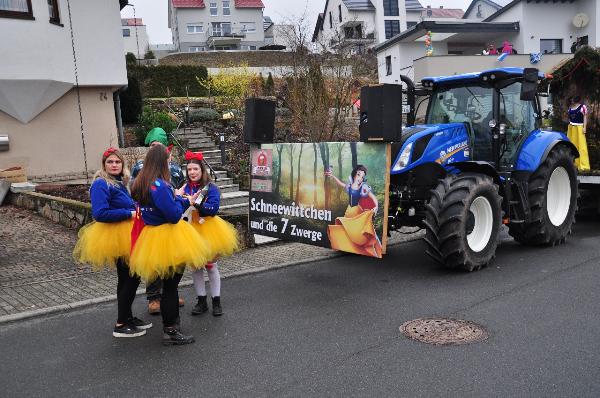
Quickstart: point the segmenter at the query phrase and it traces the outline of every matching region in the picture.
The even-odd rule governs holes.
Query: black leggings
[[[178,285],[184,273],[177,273],[171,278],[161,280],[163,286],[162,295],[160,305],[163,323],[164,328],[174,326],[177,324],[179,317],[179,306]]]
[[[118,314],[117,324],[125,324],[129,319],[133,317],[131,308],[136,294],[137,289],[140,283],[140,278],[136,276],[130,276],[129,272],[129,268],[126,262],[121,259],[117,260],[117,273],[118,277],[117,290]]]

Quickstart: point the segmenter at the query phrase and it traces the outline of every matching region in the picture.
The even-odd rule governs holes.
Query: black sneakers
[[[207,297],[205,296],[198,296],[198,301],[197,303],[192,310],[191,314],[194,315],[199,315],[208,311],[207,301]]]
[[[146,330],[138,328],[134,325],[126,323],[119,327],[115,326],[113,332],[113,336],[117,338],[126,338],[137,337],[142,336],[146,334]]]
[[[149,329],[154,325],[150,322],[147,322],[140,319],[136,317],[134,317],[130,319],[129,318],[128,323],[138,328],[144,330]]]
[[[164,327],[163,330],[163,337],[162,341],[163,345],[181,345],[190,344],[195,341],[194,337],[190,335],[188,336],[184,335],[180,332],[178,328],[172,327]]]
[[[220,297],[218,296],[216,297],[212,297],[212,306],[213,316],[219,316],[223,315],[223,311],[220,302]]]

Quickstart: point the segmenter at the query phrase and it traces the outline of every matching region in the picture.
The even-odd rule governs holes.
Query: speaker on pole
[[[401,137],[402,123],[402,86],[393,84],[384,84],[383,85],[365,86],[361,90],[360,124],[359,128],[361,141],[376,141],[391,142],[400,141]]]
[[[275,112],[276,104],[274,101],[258,98],[247,98],[245,104],[244,139],[246,143],[272,143],[274,139]]]

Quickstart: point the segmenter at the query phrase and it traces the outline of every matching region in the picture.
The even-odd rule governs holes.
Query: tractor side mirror
[[[538,87],[538,75],[539,71],[535,68],[525,68],[524,71],[523,81],[521,86],[521,90],[520,99],[524,101],[535,101],[537,95]]]

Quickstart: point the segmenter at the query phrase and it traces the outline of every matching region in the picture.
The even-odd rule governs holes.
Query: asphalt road
[[[469,274],[442,270],[426,257],[422,241],[396,246],[383,261],[351,256],[223,281],[224,317],[191,317],[192,288],[182,289],[188,303],[182,313],[183,329],[196,335],[197,342],[190,346],[162,347],[159,317],[147,336],[135,339],[115,339],[110,335],[117,309],[114,303],[0,327],[0,387],[2,396],[73,396],[96,397],[252,396],[293,397],[299,396],[492,397],[596,397],[600,395],[600,220],[579,222],[567,244],[553,248],[527,248],[507,240],[500,245],[495,263],[482,271]],[[484,342],[458,346],[432,346],[407,339],[399,333],[399,326],[407,320],[433,316],[459,318],[479,323],[487,328],[491,336]],[[145,299],[138,298],[134,306],[139,315],[144,313]]]

